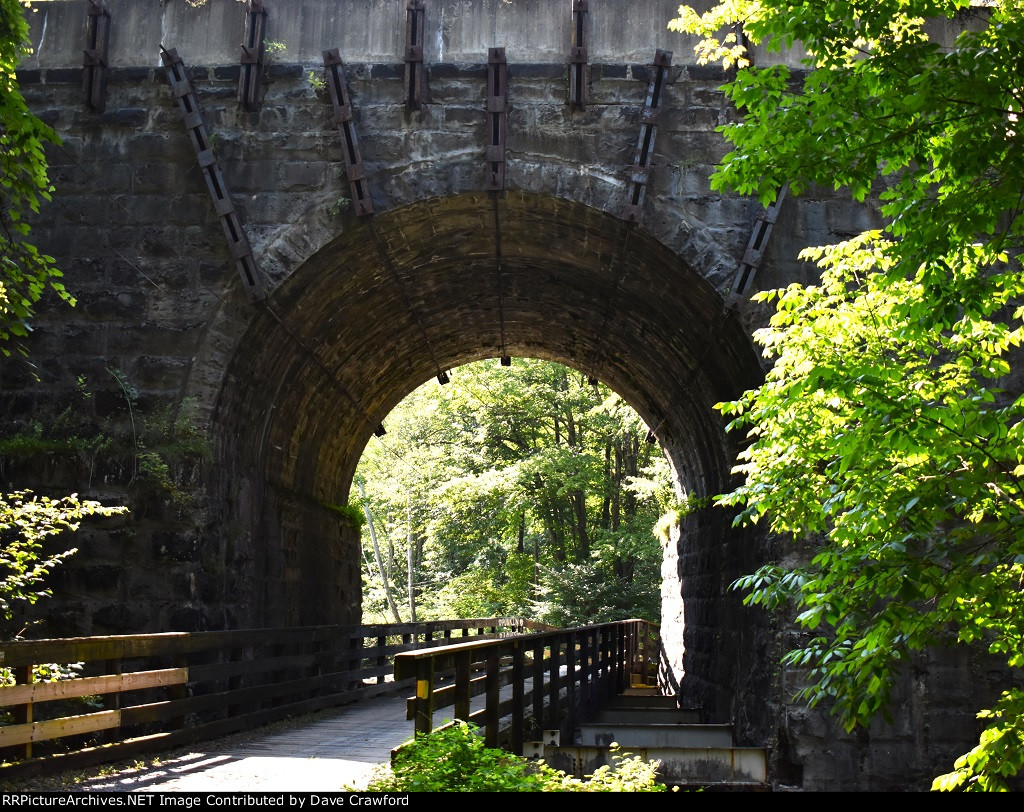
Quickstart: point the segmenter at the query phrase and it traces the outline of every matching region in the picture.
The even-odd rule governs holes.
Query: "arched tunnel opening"
[[[678,493],[703,499],[728,489],[735,450],[713,405],[756,385],[763,374],[749,338],[706,279],[642,229],[582,204],[512,191],[501,197],[480,193],[428,200],[377,215],[370,221],[354,221],[283,281],[250,321],[228,367],[214,417],[218,445],[214,487],[232,550],[248,598],[243,623],[259,624],[273,618],[288,625],[360,622],[359,534],[331,507],[347,503],[356,466],[368,441],[394,407],[418,385],[465,363],[508,356],[547,359],[593,375],[623,397],[650,427],[671,463]],[[730,516],[704,502],[675,528],[664,555],[662,600],[665,676],[670,689],[704,706],[712,719],[737,719],[742,738],[744,717],[763,715],[770,667],[763,617],[744,609],[728,584],[755,568],[764,554],[762,540],[730,527]],[[751,730],[762,727],[763,719],[748,719]]]
[[[505,357],[461,366],[445,374],[446,385],[431,379],[412,392],[385,418],[386,432],[373,435],[360,459],[348,515],[362,524],[362,622],[402,622],[464,618],[519,617],[564,628],[636,618],[657,622],[660,618],[663,529],[681,510],[668,460],[642,420],[618,394],[580,370],[537,359]]]

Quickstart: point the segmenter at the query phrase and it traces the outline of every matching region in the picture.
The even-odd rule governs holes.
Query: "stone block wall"
[[[18,76],[31,108],[61,134],[64,145],[48,150],[56,192],[35,223],[34,239],[59,261],[78,306],[46,301],[34,323],[27,354],[0,364],[0,431],[21,443],[2,454],[2,483],[129,504],[131,516],[85,526],[74,541],[80,550],[53,582],[61,597],[48,610],[46,634],[91,634],[357,621],[360,602],[358,535],[331,507],[346,502],[354,466],[371,432],[403,396],[442,368],[500,354],[536,355],[595,372],[629,400],[658,434],[683,491],[703,497],[726,488],[735,451],[711,405],[757,383],[761,366],[748,336],[768,315],[756,306],[737,319],[721,309],[760,206],[750,199],[711,192],[709,175],[729,147],[714,129],[735,116],[719,89],[726,74],[689,63],[687,43],[663,30],[677,3],[593,5],[588,106],[574,111],[567,103],[568,22],[564,2],[437,3],[428,10],[426,102],[418,112],[405,109],[402,17],[395,2],[301,0],[285,15],[271,9],[269,35],[286,46],[267,68],[258,112],[245,112],[236,99],[243,6],[213,1],[205,11],[107,0],[116,20],[106,113],[86,111],[81,86],[82,8],[75,2],[48,2],[33,18],[34,55]],[[909,675],[893,724],[843,737],[823,710],[808,711],[792,697],[802,675],[776,665],[795,632],[790,623],[745,608],[729,584],[780,550],[758,533],[736,532],[716,510],[689,515],[666,545],[663,585],[667,682],[688,702],[703,705],[714,721],[733,721],[744,744],[768,744],[776,786],[812,789],[918,789],[972,742],[977,693],[988,690],[983,670],[961,657],[930,654]],[[158,45],[177,48],[188,67],[224,176],[271,295],[264,306],[247,303],[159,59]],[[879,224],[875,205],[855,206],[827,189],[786,201],[756,283],[761,289],[814,278],[797,252]],[[321,85],[321,50],[340,46],[375,210],[371,224],[354,217],[334,113]],[[667,80],[642,224],[633,230],[620,221],[655,47],[676,52]],[[486,48],[504,45],[508,56],[507,191],[500,196],[484,194]],[[500,274],[509,333],[499,337],[497,284]]]

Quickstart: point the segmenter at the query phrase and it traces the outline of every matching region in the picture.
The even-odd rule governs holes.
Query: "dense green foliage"
[[[1000,0],[985,10],[967,11],[968,0],[896,0],[791,2],[787,0],[730,0],[702,17],[684,8],[671,26],[707,37],[702,54],[742,66],[725,90],[741,112],[740,120],[721,129],[736,148],[721,163],[712,185],[771,198],[786,181],[796,194],[819,185],[847,189],[855,200],[878,194],[886,226],[838,245],[804,252],[821,267],[821,284],[768,292],[759,297],[777,305],[770,326],[755,335],[774,365],[763,386],[719,407],[751,438],[737,469],[745,483],[719,501],[739,510],[739,522],[767,521],[773,531],[810,541],[806,563],[791,568],[773,564],[738,582],[755,604],[796,607],[798,623],[817,633],[785,659],[811,671],[805,699],[830,702],[848,729],[885,711],[895,679],[911,653],[935,642],[979,646],[1004,659],[1012,678],[994,708],[980,713],[987,725],[978,747],[935,782],[935,788],[998,789],[1024,765],[1024,693],[1018,688],[1024,659],[1024,401],[1019,397],[1024,281],[1020,268],[1024,142],[1018,123],[1024,103],[1024,3]],[[785,67],[744,67],[745,51],[736,37],[714,40],[716,30],[739,24],[750,40],[779,48],[799,41],[808,50],[807,71],[798,77]],[[940,44],[925,18],[949,18],[964,33]]]
[[[54,131],[29,112],[17,85],[15,70],[22,56],[28,52],[28,29],[21,0],[0,0],[0,353],[10,355],[10,342],[28,334],[28,322],[34,307],[48,287],[70,303],[74,301],[58,280],[61,276],[52,258],[42,253],[28,240],[29,226],[25,219],[27,214],[38,211],[40,202],[48,199],[53,188],[49,185],[44,147],[47,142],[55,143],[59,140]]]
[[[478,730],[466,722],[458,722],[428,734],[418,734],[415,740],[397,750],[390,767],[374,777],[368,786],[369,791],[386,792],[663,792],[668,788],[656,780],[657,765],[644,762],[637,757],[613,755],[613,765],[599,768],[585,780],[576,779],[541,762],[532,762],[497,749],[486,747]]]
[[[418,618],[526,615],[561,625],[638,617],[656,620],[659,614],[661,549],[651,530],[671,502],[668,466],[658,447],[645,443],[646,428],[634,412],[606,388],[588,385],[584,376],[555,364],[516,358],[511,368],[487,361],[459,368],[446,387],[430,382],[409,396],[387,419],[387,435],[369,443],[357,473],[379,541],[380,565],[372,551],[367,527],[365,612],[382,606],[380,570],[384,571],[398,603],[408,603],[410,568]]]

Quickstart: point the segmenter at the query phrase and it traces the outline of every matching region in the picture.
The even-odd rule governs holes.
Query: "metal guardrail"
[[[538,737],[541,730],[559,730],[562,737],[571,734],[577,725],[592,716],[603,703],[632,683],[653,684],[657,678],[659,647],[658,625],[642,620],[630,620],[533,634],[483,642],[476,641],[399,654],[394,662],[397,680],[415,679],[416,694],[407,701],[408,717],[414,721],[415,733],[429,733],[434,727],[434,712],[452,706],[454,720],[466,720],[483,727],[487,746],[504,746],[520,756],[528,722]],[[484,707],[471,711],[471,699],[484,694]]]
[[[446,646],[462,638],[489,639],[547,626],[516,618],[488,618],[399,624],[380,624],[68,638],[0,643],[0,665],[13,671],[16,685],[0,687],[0,713],[9,718],[0,722],[0,775],[84,766],[244,730],[290,716],[409,687],[393,677],[394,657],[432,646]],[[33,682],[33,666],[45,663],[81,663],[81,677],[53,682]]]

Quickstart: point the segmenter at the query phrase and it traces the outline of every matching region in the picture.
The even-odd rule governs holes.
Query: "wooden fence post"
[[[454,705],[454,717],[459,720],[468,720],[470,715],[471,654],[467,651],[458,653],[455,658],[455,682]]]
[[[362,636],[353,636],[349,636],[348,645],[349,657],[346,663],[346,669],[350,672],[355,672],[359,670],[362,659],[360,653],[363,647],[363,640]],[[347,683],[347,690],[354,690],[362,685],[360,681],[350,678]]]
[[[541,736],[544,725],[544,651],[545,645],[541,640],[533,643],[532,682],[533,720],[537,735]]]
[[[120,692],[111,694],[102,694],[102,706],[104,710],[119,710],[121,707],[121,694]],[[113,658],[105,661],[104,672],[108,674],[122,674],[122,662],[121,658]],[[102,743],[108,743],[114,739],[110,731],[100,731],[97,735],[97,739]]]
[[[548,673],[549,685],[548,722],[545,728],[550,729],[560,728],[560,707],[559,686],[560,652],[562,640],[561,635],[552,635],[552,640],[550,646],[550,656]]]
[[[512,641],[512,690],[513,688],[511,729],[512,743],[512,752],[516,755],[521,756],[523,751],[525,704],[524,646],[522,640],[517,639]]]
[[[187,681],[171,686],[167,690],[169,699],[173,701],[176,700],[185,700],[187,697]],[[171,665],[175,668],[182,668],[187,669],[188,665],[188,659],[186,654],[177,654],[172,657]],[[186,725],[186,717],[184,713],[174,717],[169,720],[169,726],[173,729],[184,729]]]
[[[492,646],[487,653],[485,679],[486,702],[485,709],[485,745],[492,748],[498,746],[498,731],[500,719],[499,710],[501,681],[500,666],[500,650],[498,646]]]
[[[33,724],[33,706],[31,700],[24,704],[13,707],[14,724]],[[17,666],[13,668],[16,685],[25,685],[33,683],[33,665]],[[32,759],[33,749],[32,741],[27,741],[24,746],[24,758]]]
[[[386,635],[378,635],[377,640],[377,647],[381,650],[376,660],[376,664],[379,668],[387,666],[387,658],[383,651],[387,644],[387,640]],[[377,675],[376,680],[376,684],[384,684],[386,675],[382,673]]]
[[[567,716],[566,720],[567,732],[571,735],[576,726],[578,697],[576,687],[577,674],[576,669],[577,655],[576,651],[577,637],[575,630],[569,634],[566,645],[567,696],[566,698]]]
[[[415,733],[431,733],[433,718],[433,657],[424,657],[416,662]]]

